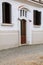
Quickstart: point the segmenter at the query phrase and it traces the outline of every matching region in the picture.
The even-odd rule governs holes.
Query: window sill
[[[13,24],[10,24],[2,23],[1,26],[13,26]]]
[[[34,28],[40,28],[40,25],[34,25]]]

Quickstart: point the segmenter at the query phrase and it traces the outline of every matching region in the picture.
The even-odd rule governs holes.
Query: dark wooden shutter
[[[33,20],[34,18],[33,22],[34,20],[34,25],[41,25],[41,12],[40,12],[36,10],[34,10],[34,14],[33,17],[34,15]]]
[[[41,12],[38,12],[38,19],[37,17],[38,21],[38,25],[41,25]]]
[[[4,2],[3,4],[2,2],[2,9],[3,19],[3,23],[11,23],[11,5],[8,3]]]

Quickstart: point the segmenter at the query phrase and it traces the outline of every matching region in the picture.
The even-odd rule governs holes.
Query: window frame
[[[27,10],[25,9],[20,9],[20,17],[27,17],[27,12],[26,14]],[[21,13],[21,11],[22,11],[22,12]]]

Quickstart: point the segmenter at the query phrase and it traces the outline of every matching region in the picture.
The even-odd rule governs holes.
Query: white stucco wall
[[[31,4],[31,7],[28,3],[28,5],[23,3],[17,3],[20,5],[24,5],[24,6],[31,11],[28,12],[27,21],[26,27],[27,31],[27,42],[28,44],[33,44],[32,40],[33,36],[32,38],[33,34],[31,34],[35,31],[39,30],[43,30],[43,8],[41,7],[32,6]],[[35,27],[33,24],[33,10],[36,10],[41,11],[41,26],[39,27]],[[32,22],[29,22],[30,19]],[[37,43],[37,41],[34,42]],[[41,33],[40,34],[41,36]],[[35,39],[36,39],[36,38],[35,37]],[[34,40],[33,39],[33,41],[34,41]],[[30,42],[31,43],[29,43],[29,42]]]
[[[18,45],[20,44],[20,21],[18,19],[19,14],[18,14],[18,8],[20,5],[24,5],[26,8],[30,10],[28,13],[28,15],[26,20],[27,22],[26,22],[26,30],[27,30],[27,33],[26,34],[27,36],[26,36],[27,42],[28,44],[32,44],[36,42],[37,43],[37,40],[34,42],[34,38],[36,39],[35,35],[38,35],[34,31],[38,31],[39,30],[40,31],[40,30],[43,30],[43,8],[42,7],[36,7],[36,6],[33,6],[32,5],[31,6],[24,3],[16,2],[16,1],[12,1],[12,0],[0,0],[0,47],[2,49],[2,48],[8,48],[9,47],[10,48],[10,47],[14,47],[17,44]],[[9,2],[12,5],[12,17],[11,17],[12,18],[12,26],[2,26],[2,2]],[[35,9],[35,10],[41,11],[41,26],[39,28],[35,28],[33,24],[33,10]],[[32,22],[29,22],[30,19]],[[4,34],[3,34],[3,31],[4,31]],[[10,39],[11,41],[9,41]],[[2,41],[4,41],[3,43]],[[10,33],[9,33],[10,30]],[[31,33],[34,33],[34,34]],[[15,35],[16,35],[16,38]],[[32,40],[33,40],[33,43]],[[17,32],[15,33],[15,32]],[[12,33],[10,34],[10,33]],[[41,33],[40,34],[41,35]],[[36,34],[34,35],[34,34]],[[7,35],[9,35],[7,36]],[[6,36],[4,37],[4,36]],[[7,38],[9,38],[7,39]],[[5,40],[7,40],[5,41]],[[8,41],[6,42],[6,41]],[[12,41],[14,41],[12,42]],[[8,32],[7,31],[8,31]],[[5,47],[4,47],[5,46]]]
[[[18,13],[17,4],[13,2],[15,1],[10,0],[0,0],[0,30],[4,30],[2,29],[6,30],[10,30],[8,29],[13,30],[18,30],[17,23],[18,17]],[[12,14],[11,19],[12,17],[11,21],[13,25],[11,28],[11,26],[7,27],[8,26],[4,27],[6,26],[1,26],[2,22],[2,2],[8,2],[12,5],[11,10],[11,16]]]
[[[14,47],[15,47],[19,45],[18,42],[18,10],[16,2],[15,4],[14,1],[10,0],[0,0],[0,50],[3,49]],[[11,12],[11,16],[12,14],[11,19],[12,25],[8,26],[2,26],[2,2],[8,2],[12,5],[11,9],[12,7]]]

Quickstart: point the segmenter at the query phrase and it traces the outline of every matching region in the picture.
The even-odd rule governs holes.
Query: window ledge
[[[3,23],[0,25],[5,26],[13,26],[13,24],[9,24]]]
[[[34,25],[34,28],[40,28],[40,25]]]

